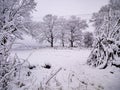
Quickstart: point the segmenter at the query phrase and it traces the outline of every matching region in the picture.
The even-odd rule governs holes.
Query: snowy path
[[[52,68],[48,70],[41,67],[38,69],[34,71],[34,75],[38,78],[37,79],[38,82],[47,80],[50,76],[52,74],[61,67],[62,67],[62,71],[60,71],[56,78],[62,85],[62,88],[63,86],[65,90],[69,89],[68,88],[68,82],[70,82],[69,84],[71,88],[79,88],[82,90],[120,90],[120,77],[119,75],[120,73],[111,74],[110,71],[111,69],[102,70],[91,68],[86,65],[85,64],[88,57],[90,53],[90,50],[71,50],[65,49],[67,50],[53,49],[39,49],[41,50],[21,51],[17,51],[12,53],[12,54],[17,53],[20,58],[26,59],[30,54],[29,60],[31,64],[34,64],[42,66],[45,64],[49,64],[53,67]],[[83,86],[79,86],[81,87],[78,86],[82,84],[78,84],[81,83],[82,83]],[[72,82],[68,81],[71,80],[72,80]],[[44,77],[45,79],[45,80],[43,79]]]

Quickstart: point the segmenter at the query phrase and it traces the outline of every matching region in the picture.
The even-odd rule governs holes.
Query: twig
[[[45,84],[47,85],[52,78],[59,72],[61,72],[59,71],[63,69],[61,68],[59,68],[47,81]]]

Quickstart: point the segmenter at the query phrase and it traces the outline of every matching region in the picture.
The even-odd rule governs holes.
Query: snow
[[[23,51],[18,51],[18,56],[21,58],[25,59],[30,55],[28,54],[32,54],[29,58],[30,63],[35,64],[44,65],[45,63],[49,63],[53,65],[51,66],[55,66],[67,68],[69,67],[70,68],[72,66],[74,66],[79,63],[82,64],[86,63],[86,60],[85,60],[88,56],[90,52],[89,50],[64,50],[48,49],[41,49],[41,50],[25,51],[23,55]],[[84,53],[86,54],[83,54]]]
[[[40,88],[40,81],[43,86],[48,88],[52,88],[52,90],[58,90],[59,87],[59,90],[62,86],[63,90],[72,90],[73,87],[74,89],[74,90],[78,89],[79,90],[120,90],[120,71],[119,69],[117,70],[113,68],[101,69],[103,70],[92,68],[86,65],[86,61],[89,55],[91,50],[83,49],[59,49],[43,48],[45,49],[33,50],[17,51],[13,51],[11,55],[14,55],[16,52],[19,57],[24,59],[28,59],[31,64],[39,66],[36,69],[32,70],[32,75],[36,77],[36,80],[34,84],[34,90],[37,90],[35,87],[37,88],[39,86]],[[50,80],[50,84],[47,86],[45,86],[46,81],[60,68],[62,68],[53,79]],[[48,69],[42,67],[46,64],[52,65],[50,69]],[[56,86],[55,82],[59,84]],[[33,89],[28,89],[31,90]],[[15,90],[17,90],[16,88]]]

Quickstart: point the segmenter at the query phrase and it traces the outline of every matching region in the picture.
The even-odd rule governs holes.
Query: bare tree
[[[56,34],[56,28],[57,20],[57,16],[54,16],[50,14],[46,15],[43,19],[43,28],[45,29],[43,29],[46,40],[50,43],[51,47],[55,46],[54,45],[55,38]]]
[[[58,23],[57,27],[58,31],[57,29],[58,33],[57,37],[61,42],[62,46],[64,47],[67,40],[67,28],[65,27],[67,27],[66,23],[67,25],[67,20],[65,18],[61,17],[58,19]]]
[[[74,47],[74,42],[78,41],[80,38],[80,37],[82,30],[87,28],[88,26],[85,20],[81,20],[81,19],[75,16],[71,16],[71,17],[67,22],[68,38],[69,42],[70,42],[70,46],[73,47]]]

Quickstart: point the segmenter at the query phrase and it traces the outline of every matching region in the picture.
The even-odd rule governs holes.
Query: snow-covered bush
[[[95,32],[96,36],[96,40],[94,46],[94,47],[88,59],[87,64],[92,66],[104,69],[105,68],[110,65],[119,66],[120,66],[119,62],[120,62],[120,32],[120,2],[119,0],[110,0],[109,4],[101,8],[99,12],[94,14],[93,15],[93,19],[95,28],[96,28]]]

